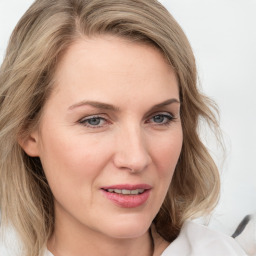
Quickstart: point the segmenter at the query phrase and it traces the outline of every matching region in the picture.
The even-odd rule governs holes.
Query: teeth
[[[131,194],[131,191],[129,190],[123,189],[121,193],[127,195],[127,194]]]
[[[137,189],[138,190],[133,190],[129,191],[131,192],[131,194],[135,195],[139,194],[139,190]],[[142,192],[141,191],[141,193],[142,193]]]
[[[123,190],[117,189],[107,189],[108,192],[120,194],[127,195],[133,194],[131,195],[137,195],[142,193],[146,190],[142,189],[137,189],[133,190],[121,189]]]

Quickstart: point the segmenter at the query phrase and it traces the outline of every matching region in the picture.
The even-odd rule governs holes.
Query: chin
[[[144,235],[149,229],[151,225],[153,219],[149,217],[145,216],[145,214],[126,214],[119,216],[110,221],[110,219],[106,224],[106,229],[108,234],[109,232],[109,236],[116,238],[122,239],[127,238],[127,239],[132,238],[137,238]]]

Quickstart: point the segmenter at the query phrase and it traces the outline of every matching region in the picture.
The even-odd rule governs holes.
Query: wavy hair
[[[160,50],[176,73],[178,79],[181,104],[181,119],[184,139],[181,154],[170,186],[162,207],[153,221],[157,231],[164,239],[171,242],[176,238],[184,221],[189,218],[202,215],[211,211],[218,201],[220,184],[218,170],[212,158],[200,138],[198,128],[201,120],[205,120],[211,127],[218,129],[218,122],[216,118],[215,105],[198,90],[195,59],[189,43],[181,28],[167,10],[157,0],[36,0],[20,20],[12,34],[3,63],[0,69],[0,191],[1,225],[5,226],[10,223],[17,231],[24,245],[23,255],[30,256],[42,256],[42,250],[54,229],[54,208],[53,197],[42,168],[39,158],[28,157],[22,149],[18,141],[27,137],[33,129],[38,126],[43,107],[49,96],[54,85],[53,78],[58,62],[70,45],[80,38],[104,34],[109,34],[127,39],[135,43],[143,43],[152,45]]]

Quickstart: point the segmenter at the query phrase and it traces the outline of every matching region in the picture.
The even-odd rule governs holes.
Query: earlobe
[[[34,132],[27,137],[22,139],[19,139],[18,142],[19,144],[26,153],[28,155],[32,157],[39,157],[39,148],[38,137],[38,133],[36,132]]]

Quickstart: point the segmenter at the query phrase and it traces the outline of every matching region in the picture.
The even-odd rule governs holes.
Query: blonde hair
[[[198,129],[200,119],[204,119],[213,127],[218,128],[218,123],[213,112],[214,104],[206,97],[200,93],[197,87],[197,74],[194,56],[189,43],[181,28],[170,14],[158,1],[150,0],[37,0],[24,15],[16,27],[11,37],[4,61],[0,70],[0,201],[2,225],[10,223],[15,227],[24,244],[24,251],[22,255],[31,256],[37,256],[42,254],[42,250],[54,229],[54,213],[53,196],[44,174],[39,158],[32,158],[25,154],[18,142],[27,137],[40,121],[40,114],[53,86],[53,77],[59,60],[70,45],[80,38],[103,34],[109,34],[128,39],[135,42],[150,44],[159,49],[163,54],[175,71],[179,82],[181,105],[181,116],[184,140],[181,154],[168,192],[161,208],[154,220],[157,232],[167,241],[173,241],[177,236],[184,221],[188,218],[210,212],[216,204],[219,194],[219,176],[217,168],[209,153],[199,138]]]

